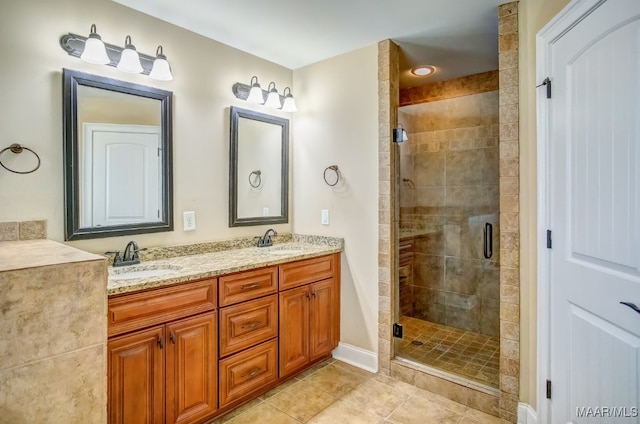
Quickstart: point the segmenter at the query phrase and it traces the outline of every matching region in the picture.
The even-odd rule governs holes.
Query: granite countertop
[[[154,288],[211,277],[288,262],[296,260],[315,257],[343,251],[343,239],[332,239],[315,242],[318,238],[312,236],[308,239],[300,239],[264,248],[248,247],[144,261],[139,265],[120,267],[109,267],[108,292],[109,296]],[[146,276],[142,275],[138,278],[119,279],[118,275],[132,271],[146,271],[148,270],[159,270],[164,275]]]

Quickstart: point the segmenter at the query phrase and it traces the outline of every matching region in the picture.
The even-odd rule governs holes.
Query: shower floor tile
[[[410,317],[402,316],[400,322],[404,328],[404,338],[400,340],[398,356],[429,366],[435,367],[484,384],[497,388],[499,383],[499,338],[475,333]]]

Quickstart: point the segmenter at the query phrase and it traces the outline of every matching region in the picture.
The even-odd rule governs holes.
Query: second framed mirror
[[[288,223],[288,169],[289,119],[282,118],[231,106],[230,111],[230,193],[229,227],[284,223]]]

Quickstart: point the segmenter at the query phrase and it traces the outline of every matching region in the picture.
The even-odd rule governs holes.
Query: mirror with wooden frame
[[[230,111],[230,191],[229,227],[284,223],[288,223],[288,167],[289,119],[282,118],[231,106]]]
[[[172,170],[172,93],[160,89],[65,69],[63,69],[64,124],[65,240],[73,240],[167,231],[173,231]]]

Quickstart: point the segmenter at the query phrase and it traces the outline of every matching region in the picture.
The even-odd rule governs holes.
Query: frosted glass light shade
[[[282,106],[280,99],[279,93],[278,93],[274,82],[271,82],[268,87],[268,94],[267,98],[265,102],[265,106],[273,108],[281,108]]]
[[[284,102],[282,107],[282,111],[285,112],[296,112],[297,110],[294,97],[292,96],[291,91],[289,87],[286,87],[283,93],[284,97]]]
[[[131,43],[131,39],[130,36],[127,36],[125,42],[125,49],[122,51],[121,58],[117,66],[118,69],[125,72],[134,73],[142,73],[143,69],[141,65],[139,56],[135,48]]]
[[[84,49],[80,57],[85,62],[96,64],[107,64],[111,62],[106,52],[105,46],[100,37],[96,32],[96,27],[94,23],[91,27],[91,31],[88,38],[86,39]]]
[[[173,78],[168,61],[166,59],[156,58],[153,64],[152,69],[148,77],[158,80],[165,81],[169,81],[173,79]]]
[[[276,90],[274,89],[269,92],[267,99],[265,103],[265,106],[273,108],[281,108],[282,104],[281,105],[280,97]]]
[[[296,112],[297,108],[293,96],[288,96],[287,98],[286,96],[283,104],[282,111],[287,112]]]
[[[156,58],[154,61],[149,77],[158,80],[165,81],[169,81],[173,79],[170,67],[165,55],[162,52],[162,46],[159,46],[156,53]]]
[[[264,104],[264,99],[262,90],[259,85],[260,84],[255,83],[252,87],[247,98],[247,101],[258,104]]]

